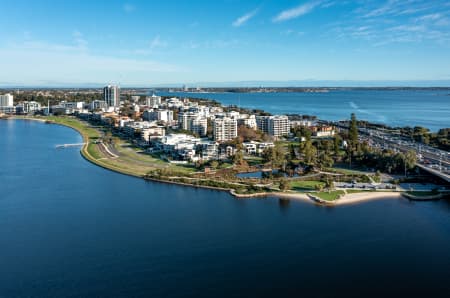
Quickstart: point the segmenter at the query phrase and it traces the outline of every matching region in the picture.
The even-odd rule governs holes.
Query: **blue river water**
[[[79,134],[66,127],[22,120],[0,121],[0,297],[337,297],[402,297],[406,296],[450,297],[450,201],[412,202],[405,199],[387,199],[333,208],[327,208],[300,201],[286,201],[273,198],[248,200],[236,199],[224,192],[154,183],[108,171],[91,164],[82,158],[77,148],[55,149],[56,144],[81,142]]]
[[[381,123],[393,126],[421,126],[426,127],[433,131],[437,131],[441,128],[450,127],[450,90],[432,90],[333,90],[327,93],[158,93],[169,96],[184,96],[211,99],[217,100],[225,105],[237,105],[241,107],[261,109],[274,114],[296,113],[308,115],[315,115],[324,120],[340,120],[349,119],[351,113],[355,113],[359,119],[367,120],[376,123]]]

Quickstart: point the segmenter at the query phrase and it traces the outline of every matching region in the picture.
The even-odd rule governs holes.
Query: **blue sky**
[[[45,86],[119,83],[124,86],[148,86],[162,84],[194,84],[202,82],[276,81],[306,80],[311,81],[450,81],[450,1],[428,0],[346,1],[320,0],[298,1],[265,0],[169,1],[44,1],[0,0],[2,15],[0,19],[0,85],[40,85]]]

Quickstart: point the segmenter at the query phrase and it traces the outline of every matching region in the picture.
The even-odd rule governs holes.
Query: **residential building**
[[[153,138],[164,136],[165,136],[165,128],[160,126],[152,126],[154,127],[147,128],[143,128],[141,131],[141,137],[144,141],[148,142]]]
[[[233,139],[237,137],[237,120],[231,118],[226,117],[222,118],[216,118],[214,121],[214,140],[220,142],[228,141]]]
[[[257,154],[257,147],[258,143],[256,142],[250,141],[252,142],[244,142],[243,145],[244,149],[246,154],[255,155]]]
[[[306,120],[290,120],[290,124],[291,128],[297,127],[299,126],[303,126],[308,127],[312,126],[316,124],[316,121],[310,120],[304,119]]]
[[[26,114],[33,113],[37,112],[41,110],[41,106],[40,103],[33,101],[24,101],[16,106],[17,113],[21,113]]]
[[[184,134],[169,134],[157,139],[155,143],[157,149],[161,150],[166,153],[172,155],[170,156],[176,160],[194,160],[196,152],[195,148],[201,143],[201,140],[192,136]]]
[[[268,143],[259,143],[258,146],[257,150],[257,154],[262,154],[266,149],[275,147],[275,144],[271,142],[266,142]]]
[[[318,137],[331,137],[335,135],[335,128],[332,126],[322,125],[320,126],[314,126],[310,127],[313,136]]]
[[[161,103],[161,96],[157,96],[153,94],[152,96],[147,96],[146,99],[146,104],[148,107],[157,108]]]
[[[256,120],[257,128],[263,132],[266,133],[268,133],[268,120],[270,116],[255,116]]]
[[[289,120],[287,116],[278,115],[276,116],[270,116],[268,122],[268,134],[275,137],[279,137],[287,135],[290,133],[290,127]]]
[[[12,107],[14,105],[13,102],[13,95],[6,93],[8,94],[0,95],[0,107]]]
[[[179,128],[181,129],[190,131],[197,134],[201,136],[205,136],[207,132],[207,118],[203,117],[201,117],[198,113],[188,112],[181,112],[178,114],[178,118]]]
[[[106,103],[108,107],[120,107],[120,88],[117,86],[113,85],[109,85],[103,88],[103,94],[104,100]]]
[[[90,111],[94,111],[103,110],[107,108],[107,104],[106,101],[99,100],[95,100],[90,103],[89,108]]]
[[[257,124],[255,115],[251,115],[241,114],[237,120],[238,124],[238,126],[243,125],[250,128],[255,129],[257,128]]]
[[[151,128],[156,127],[158,126],[155,122],[141,121],[127,121],[122,128],[125,134],[129,135],[130,136],[136,136],[134,135],[139,134],[143,131],[142,130]]]
[[[167,107],[172,108],[179,108],[184,106],[184,103],[179,99],[175,97],[171,98],[166,100]]]
[[[203,160],[207,160],[218,159],[218,145],[216,142],[210,141],[206,141],[208,142],[202,142],[199,144],[197,144],[196,150],[198,153],[199,157]]]
[[[163,121],[167,123],[169,123],[173,122],[173,111],[171,110],[147,110],[145,111],[144,111],[142,116],[144,120],[151,121]]]
[[[278,115],[274,116],[256,116],[256,121],[258,129],[272,136],[276,137],[280,137],[289,134],[290,130],[290,126],[288,117],[284,115]]]

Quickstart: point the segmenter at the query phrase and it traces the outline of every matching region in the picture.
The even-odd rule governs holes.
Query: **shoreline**
[[[389,192],[385,191],[381,192],[366,192],[347,194],[336,200],[332,201],[327,201],[311,195],[307,193],[277,192],[265,192],[249,194],[242,194],[236,193],[234,189],[223,188],[203,185],[198,185],[161,179],[150,178],[143,175],[132,173],[120,168],[105,164],[91,156],[87,149],[90,141],[89,136],[78,128],[67,124],[58,122],[51,120],[26,117],[19,117],[2,118],[1,120],[24,120],[37,121],[44,123],[54,124],[64,126],[72,129],[79,133],[82,136],[84,144],[80,151],[83,158],[93,164],[108,170],[121,174],[150,181],[161,183],[172,184],[188,187],[200,188],[227,192],[234,197],[239,199],[268,198],[272,197],[280,199],[297,200],[307,201],[311,203],[323,206],[336,206],[360,203],[374,200],[396,198],[400,198],[404,197],[401,192]]]

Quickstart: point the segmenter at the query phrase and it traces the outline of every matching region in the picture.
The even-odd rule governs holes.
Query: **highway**
[[[431,147],[421,143],[418,143],[400,136],[393,135],[382,131],[372,129],[360,128],[361,140],[367,140],[371,146],[377,147],[383,149],[391,149],[395,151],[406,152],[413,150],[417,156],[417,166],[450,182],[450,153],[446,151]]]
[[[426,171],[442,178],[448,182],[450,182],[450,152],[442,150],[420,143],[414,141],[410,139],[381,130],[365,128],[359,128],[360,137],[360,141],[368,141],[370,146],[382,149],[389,149],[405,153],[411,150],[415,152],[417,157],[417,165],[422,169]],[[349,127],[336,122],[332,124],[347,131]]]

